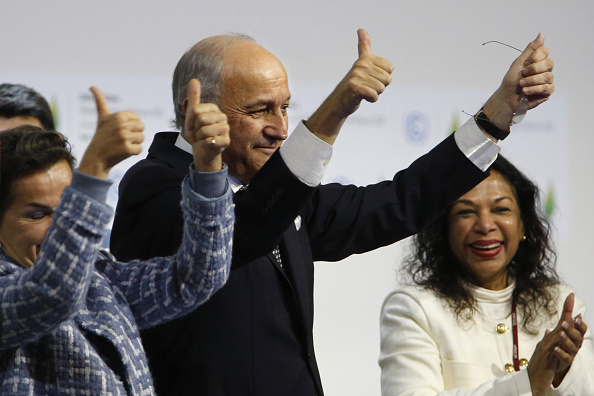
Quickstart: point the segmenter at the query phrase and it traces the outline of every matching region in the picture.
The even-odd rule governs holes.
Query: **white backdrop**
[[[365,27],[371,34],[373,51],[395,63],[394,81],[377,104],[363,106],[339,139],[328,178],[352,177],[353,182],[364,183],[388,176],[391,170],[404,167],[426,147],[411,148],[399,157],[391,155],[389,143],[397,151],[406,143],[404,122],[400,118],[412,103],[431,117],[431,130],[443,134],[461,109],[473,113],[496,87],[516,52],[498,45],[480,46],[484,41],[497,40],[522,48],[541,31],[545,33],[555,66],[557,93],[539,112],[530,115],[510,137],[502,143],[503,151],[546,190],[550,187],[547,176],[554,173],[554,190],[560,206],[555,218],[559,229],[559,270],[565,280],[574,287],[591,308],[594,304],[594,291],[590,286],[594,270],[587,252],[594,235],[590,224],[594,218],[594,209],[590,198],[594,192],[592,148],[594,137],[590,130],[593,57],[592,47],[594,2],[583,0],[476,1],[472,0],[398,2],[341,0],[287,2],[255,0],[245,2],[237,0],[208,3],[193,1],[126,1],[105,0],[101,2],[58,1],[54,2],[3,0],[0,18],[3,33],[0,37],[0,81],[22,82],[40,89],[46,96],[57,95],[62,109],[74,109],[85,116],[80,119],[60,119],[64,132],[83,138],[93,124],[85,89],[94,83],[112,96],[112,109],[142,98],[159,98],[158,102],[135,101],[133,109],[139,110],[149,128],[163,129],[171,116],[169,82],[175,64],[185,50],[204,36],[234,31],[250,34],[282,60],[288,71],[294,99],[292,123],[322,101],[324,93],[337,83],[356,58],[356,28]],[[327,395],[379,395],[378,338],[379,307],[385,295],[396,286],[396,270],[402,258],[404,242],[338,263],[319,263],[316,267],[316,308],[315,331],[317,354]],[[374,125],[386,121],[393,127],[393,137],[374,131]],[[544,153],[527,146],[525,138],[544,148]],[[540,120],[552,118],[554,134],[546,132],[550,125]],[[53,88],[58,81],[67,81],[57,93]]]

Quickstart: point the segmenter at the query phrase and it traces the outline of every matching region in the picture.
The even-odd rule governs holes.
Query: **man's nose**
[[[277,140],[283,140],[287,139],[288,135],[288,120],[286,114],[279,110],[270,115],[268,120],[268,124],[265,129],[265,133],[269,136]]]

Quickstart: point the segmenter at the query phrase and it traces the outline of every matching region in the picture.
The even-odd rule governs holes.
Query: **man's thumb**
[[[199,80],[194,78],[190,80],[188,90],[188,107],[191,108],[196,104],[199,104],[201,100],[201,85],[199,81]]]
[[[369,34],[365,29],[358,29],[357,33],[358,35],[358,54],[360,58],[363,55],[371,55],[371,42]]]
[[[544,45],[544,35],[543,33],[539,33],[536,38],[536,39],[529,43],[525,49],[522,53],[519,58],[522,62],[523,64],[530,56],[535,50]]]

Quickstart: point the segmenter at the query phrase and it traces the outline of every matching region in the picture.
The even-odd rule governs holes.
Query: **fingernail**
[[[562,324],[562,328],[566,330],[570,327],[569,326],[568,322],[563,322]]]
[[[554,350],[557,354],[560,354],[561,353],[561,349],[559,347],[555,347]]]
[[[564,332],[560,332],[560,338],[564,340],[567,338],[567,334]]]
[[[529,89],[531,88],[526,87],[525,86],[522,90],[523,93],[527,95],[530,95],[531,90]]]
[[[581,314],[577,316],[576,315],[575,322],[574,320],[576,326],[581,326],[582,322],[582,319]]]

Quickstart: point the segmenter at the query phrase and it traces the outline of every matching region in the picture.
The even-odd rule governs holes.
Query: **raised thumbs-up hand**
[[[572,317],[575,301],[575,295],[571,292],[567,297],[564,303],[563,310],[557,325],[552,331],[547,330],[546,334],[538,344],[530,360],[528,367],[528,373],[531,385],[533,395],[538,395],[543,394],[549,390],[551,384],[556,388],[560,386],[571,366],[584,341],[584,337],[588,329],[580,314],[574,318]]]
[[[194,162],[195,170],[203,172],[210,172],[222,170],[222,152],[230,143],[229,132],[229,128],[226,115],[220,111],[216,104],[208,103],[201,103],[201,87],[200,82],[196,79],[192,79],[189,83],[187,99],[183,102],[183,108],[186,115],[184,127],[182,134],[185,140],[191,144],[193,149]]]
[[[394,67],[388,60],[372,54],[370,37],[367,31],[363,29],[357,30],[358,38],[358,58],[346,75],[320,107],[306,122],[307,128],[315,135],[329,144],[333,144],[345,120],[357,110],[362,100],[373,102],[377,101],[380,95],[391,82],[391,77]]]
[[[126,158],[140,153],[142,149],[141,144],[144,139],[143,135],[144,125],[136,113],[129,111],[111,113],[103,94],[97,87],[90,87],[95,99],[98,116],[96,131],[79,165],[79,170],[92,176],[106,179],[111,168]]]
[[[485,104],[484,109],[486,116],[500,129],[505,130],[509,129],[515,110],[525,111],[536,107],[549,99],[554,91],[554,80],[553,75],[554,61],[549,57],[549,51],[544,45],[544,35],[540,32],[536,39],[529,43],[520,56],[514,60],[504,77],[500,86]]]
[[[372,54],[370,37],[368,32],[362,28],[357,31],[358,37],[358,58],[355,62],[350,70],[344,78],[339,84],[331,96],[336,96],[340,110],[347,116],[355,112],[358,108],[361,101],[364,100],[371,102],[376,102],[380,95],[391,82],[391,74],[394,69],[393,65],[385,59]]]
[[[559,365],[553,383],[556,388],[560,385],[571,366],[584,341],[584,337],[588,328],[581,315],[572,318],[575,301],[575,296],[572,292],[565,300],[563,310],[557,326],[553,331],[559,332],[558,343],[553,351],[555,357],[558,361]]]

